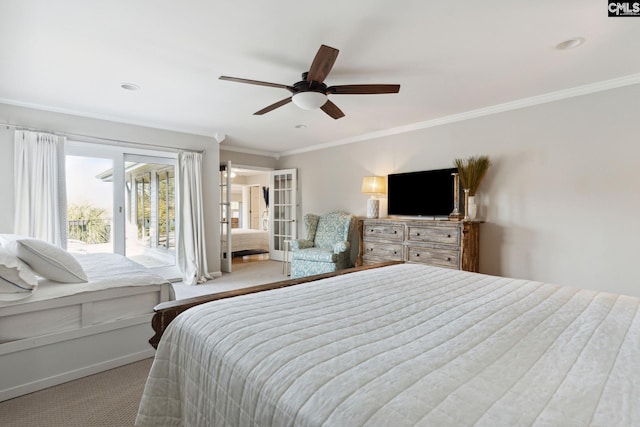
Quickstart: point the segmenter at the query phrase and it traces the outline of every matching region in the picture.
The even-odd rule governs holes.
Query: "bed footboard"
[[[351,268],[338,271],[276,282],[245,288],[186,299],[166,302],[157,305],[154,309],[155,313],[153,316],[151,324],[155,334],[148,342],[156,349],[164,332],[172,320],[176,318],[179,314],[188,309],[198,305],[218,300],[270,290],[282,288],[310,282],[360,271],[388,266],[403,263],[399,261],[391,261],[378,264]]]

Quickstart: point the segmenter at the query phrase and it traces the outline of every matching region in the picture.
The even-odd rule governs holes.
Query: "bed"
[[[348,426],[463,425],[494,426],[542,425],[583,426],[640,425],[640,319],[638,298],[415,264],[401,264],[351,273],[293,286],[281,285],[273,290],[218,300],[189,308],[170,322],[160,341],[138,413],[137,425],[315,426],[322,425]]]
[[[87,283],[61,283],[42,278],[38,279],[37,290],[28,297],[13,301],[0,302],[0,364],[3,368],[0,380],[0,401],[8,399],[58,384],[153,356],[155,352],[147,343],[151,330],[149,323],[153,314],[153,307],[162,302],[174,299],[171,284],[146,268],[120,255],[110,254],[79,254],[74,257],[83,268],[88,278]]]
[[[232,252],[234,254],[240,254],[252,252],[255,253],[264,253],[269,251],[269,236],[268,231],[254,229],[238,228],[232,228],[231,231],[232,236],[231,240]],[[222,237],[223,244],[226,243],[226,232]]]

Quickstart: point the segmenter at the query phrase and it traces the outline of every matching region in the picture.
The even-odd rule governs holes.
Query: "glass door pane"
[[[221,263],[221,271],[230,273],[232,270],[232,242],[231,223],[232,219],[231,200],[231,163],[230,161],[225,164],[220,165],[220,229],[221,247],[220,251]]]
[[[176,220],[175,197],[175,165],[170,161],[154,162],[151,157],[125,155],[125,253],[127,257],[149,268],[166,267],[175,265],[175,232]]]
[[[66,155],[66,162],[67,218],[68,222],[68,251],[74,253],[114,252],[113,237],[114,228],[113,223],[113,159]]]
[[[297,212],[296,196],[297,190],[297,173],[296,169],[276,171],[272,172],[270,191],[270,199],[274,202],[270,203],[271,215],[270,213],[272,234],[270,247],[271,259],[288,261],[288,254],[291,240],[295,239],[297,234],[296,212]]]

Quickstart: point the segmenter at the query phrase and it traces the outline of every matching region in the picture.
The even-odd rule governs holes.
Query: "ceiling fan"
[[[290,86],[286,85],[226,76],[220,76],[219,79],[230,81],[285,89],[291,92],[291,96],[268,106],[254,113],[254,115],[261,115],[292,102],[301,108],[309,110],[319,108],[334,119],[339,119],[345,115],[333,102],[328,99],[328,95],[359,94],[377,94],[398,93],[401,85],[391,84],[370,84],[327,86],[324,82],[332,68],[337,58],[339,50],[322,44],[314,59],[308,72],[302,73],[302,80]]]

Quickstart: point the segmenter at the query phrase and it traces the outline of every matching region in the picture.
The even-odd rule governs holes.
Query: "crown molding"
[[[224,135],[223,133],[217,132],[210,132],[205,130],[186,127],[174,126],[164,126],[157,123],[142,121],[126,119],[119,117],[92,113],[63,108],[49,106],[41,104],[18,101],[4,98],[0,98],[0,103],[20,107],[69,115],[118,123],[145,127],[154,129],[163,130],[194,135],[208,137],[217,140],[216,135]]]
[[[448,124],[481,117],[543,104],[618,88],[640,83],[640,73],[576,87],[509,102],[430,120],[415,123],[408,125],[378,131],[308,147],[280,152],[280,156],[286,156],[304,153],[383,137],[396,135],[404,133]]]
[[[241,153],[257,155],[275,158],[277,160],[281,157],[280,153],[273,152],[269,151],[263,151],[249,148],[233,146],[224,145],[220,144],[220,151],[226,151],[239,152]]]
[[[315,145],[308,147],[280,152],[266,151],[220,144],[220,150],[230,151],[263,156],[279,159],[284,156],[300,154],[368,140],[410,132],[500,113],[562,100],[628,86],[640,83],[640,73],[630,75],[540,95],[469,111],[457,114],[364,134],[352,137]],[[41,110],[119,123],[208,137],[217,141],[222,138],[222,143],[226,135],[222,133],[177,126],[164,126],[149,122],[123,119],[118,117],[96,114],[32,103],[28,103],[0,97],[0,103],[21,107]]]

